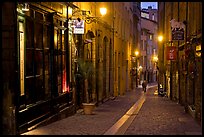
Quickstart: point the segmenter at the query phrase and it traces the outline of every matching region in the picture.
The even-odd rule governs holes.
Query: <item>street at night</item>
[[[72,116],[53,123],[45,126],[40,127],[29,132],[24,133],[23,135],[202,135],[202,131],[201,126],[194,121],[192,117],[185,113],[183,107],[176,102],[171,101],[167,98],[156,95],[154,93],[157,89],[154,83],[148,87],[147,91],[145,94],[140,87],[136,90],[130,91],[124,96],[119,96],[113,100],[109,100],[95,109],[93,115],[84,115],[81,110],[76,114]]]
[[[19,1],[15,2],[1,2],[2,20],[2,44],[0,48],[0,116],[0,134],[5,135],[202,135],[202,35],[202,2],[140,2],[136,1],[118,2],[99,1],[94,2],[60,1],[35,2]]]

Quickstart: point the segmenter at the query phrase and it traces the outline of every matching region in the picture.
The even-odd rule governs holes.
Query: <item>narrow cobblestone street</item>
[[[120,96],[111,101],[111,99],[104,103],[98,106],[95,110],[93,115],[84,115],[83,111],[79,110],[75,115],[69,117],[45,126],[39,127],[29,132],[24,133],[23,135],[102,135],[106,133],[120,118],[124,116],[129,109],[143,96],[145,100],[142,106],[137,114],[133,113],[131,114],[129,119],[133,116],[132,120],[128,120],[124,121],[124,124],[119,125],[122,127],[117,127],[115,134],[136,135],[202,135],[202,130],[201,126],[197,124],[190,115],[184,112],[183,106],[172,101],[165,97],[161,97],[153,94],[157,87],[155,83],[147,88],[147,93],[144,94],[140,86],[138,89],[128,92],[124,96]],[[130,125],[128,126],[122,126],[124,125]]]
[[[192,117],[184,111],[184,107],[177,103],[172,101],[165,97],[156,96],[152,93],[154,93],[154,87],[147,92],[146,96],[146,100],[143,105],[138,114],[125,133],[127,135],[200,135],[202,134],[202,130],[200,126],[196,123]]]

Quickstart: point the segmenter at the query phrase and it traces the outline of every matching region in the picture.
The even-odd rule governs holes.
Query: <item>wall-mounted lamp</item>
[[[86,17],[85,21],[88,25],[89,24],[93,22],[97,22],[100,17],[92,17],[88,16],[89,17]],[[107,11],[107,9],[103,7],[104,8],[100,8],[100,12],[101,16],[102,16],[106,15]]]
[[[156,62],[158,61],[158,57],[157,56],[153,56],[153,61]]]
[[[103,7],[104,8],[100,8],[100,12],[103,17],[107,12],[107,9]]]
[[[162,42],[163,40],[163,36],[161,35],[158,36],[158,41]]]

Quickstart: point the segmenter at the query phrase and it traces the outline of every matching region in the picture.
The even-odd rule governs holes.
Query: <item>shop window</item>
[[[51,56],[50,58],[51,31],[49,24],[50,24],[48,16],[43,14],[32,10],[31,11],[30,17],[26,17],[25,26],[25,32],[24,37],[25,41],[24,50],[19,52],[24,52],[25,64],[25,83],[24,81],[25,89],[25,93],[23,97],[23,101],[21,101],[21,104],[29,105],[43,100],[51,98],[51,79],[50,74],[51,76],[50,68]],[[65,37],[62,29],[64,22],[56,19],[55,21],[56,23],[54,34],[54,72],[55,84],[57,90],[55,91],[60,95],[69,90],[67,82],[67,72],[66,63],[67,59],[66,52],[67,48],[65,48]],[[44,20],[47,22],[42,22],[44,17]],[[20,33],[19,36],[20,39]],[[33,17],[32,15],[33,12]]]
[[[68,91],[67,79],[66,74],[67,76],[66,67],[66,50],[64,42],[64,30],[60,29],[59,26],[61,26],[65,23],[59,20],[55,20],[58,26],[55,27],[54,34],[54,64],[56,64],[54,70],[55,68],[56,75],[55,79],[58,93],[58,95],[63,94],[63,93]]]
[[[51,96],[50,73],[50,49],[49,51],[50,43],[50,26],[44,24],[39,22],[38,20],[41,20],[43,16],[42,14],[35,12],[35,18],[33,21],[29,16],[26,20],[26,42],[25,49],[26,47],[25,54],[25,61],[26,59],[25,68],[25,101],[22,102],[25,102],[28,106],[28,104],[32,104],[50,97]]]

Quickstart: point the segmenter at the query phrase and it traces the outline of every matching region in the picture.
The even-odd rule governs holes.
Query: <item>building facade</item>
[[[155,62],[154,57],[157,57],[158,55],[157,35],[158,27],[157,19],[158,11],[157,9],[152,9],[151,5],[150,7],[149,5],[148,9],[142,9],[141,12],[141,29],[142,27],[141,33],[142,31],[141,38],[141,45],[140,49],[141,51],[140,64],[142,69],[140,71],[140,82],[146,80],[149,82],[156,82],[157,80],[157,66],[156,68],[157,62]]]
[[[79,76],[80,60],[90,63],[93,67],[93,72],[89,80],[91,84],[88,89],[90,93],[90,100],[97,103],[99,105],[111,97],[124,95],[126,91],[130,90],[130,86],[132,82],[130,77],[131,61],[131,52],[135,49],[136,45],[140,41],[138,33],[139,29],[135,32],[132,28],[136,25],[134,20],[137,17],[139,10],[134,11],[135,14],[133,19],[133,11],[134,7],[132,2],[30,2],[26,3],[20,2],[5,2],[2,6],[2,33],[1,62],[1,99],[1,115],[2,113],[1,124],[2,134],[19,134],[36,127],[41,124],[44,124],[66,117],[75,113],[77,109],[81,108],[85,98],[84,85]],[[102,17],[99,12],[99,7],[106,7],[108,13]],[[140,23],[137,18],[136,24],[139,25]],[[137,3],[138,7],[141,4]]]
[[[4,106],[2,109],[2,118],[3,134],[17,134],[33,128],[33,126],[52,116],[55,119],[54,115],[60,112],[64,113],[64,115],[70,115],[75,113],[74,103],[72,99],[72,93],[69,72],[71,68],[70,62],[68,42],[68,19],[67,8],[74,5],[67,3],[52,3],[48,2],[26,3],[15,3],[9,2],[2,5],[2,25],[4,29],[2,33],[2,39],[3,43],[2,50],[2,81],[2,106]],[[12,12],[7,12],[5,8],[10,8]]]
[[[159,81],[166,85],[165,89],[167,92],[167,96],[171,99],[177,101],[184,106],[185,110],[191,114],[200,124],[202,120],[202,62],[201,50],[202,38],[202,2],[159,2],[159,35],[163,35],[164,39],[163,42],[159,43]],[[180,35],[176,35],[176,33],[172,33],[174,29],[173,30],[174,25],[169,23],[174,19],[184,25],[183,32],[181,31]],[[169,58],[170,50],[168,49],[173,47],[176,52],[172,54],[172,58]]]

